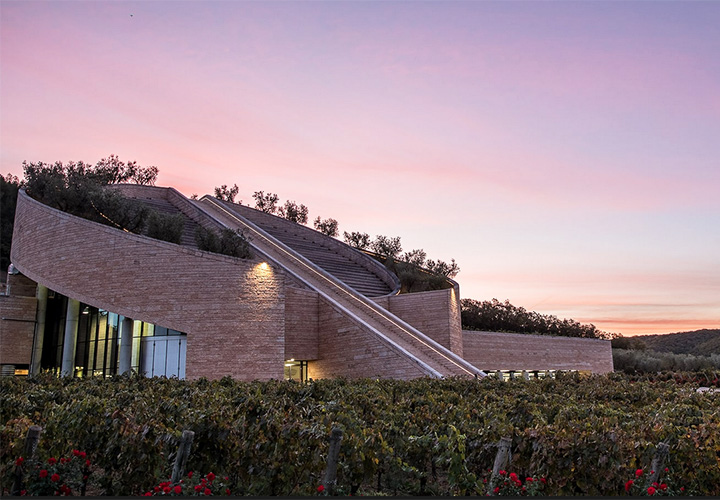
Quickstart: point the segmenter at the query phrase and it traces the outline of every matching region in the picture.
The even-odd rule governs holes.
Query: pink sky
[[[211,193],[216,185],[238,183],[245,204],[258,189],[307,204],[311,217],[336,217],[342,230],[402,237],[404,251],[423,247],[431,258],[459,261],[461,297],[483,300],[497,298],[531,310],[594,324],[602,330],[630,335],[720,327],[720,57],[720,2],[171,2],[0,1],[0,172],[21,175],[21,161],[81,160],[92,163],[110,154],[161,168],[158,185],[173,186],[188,195]]]

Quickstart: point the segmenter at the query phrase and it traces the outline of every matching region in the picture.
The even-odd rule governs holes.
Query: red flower
[[[529,483],[533,482],[533,478],[531,477],[527,477],[526,480],[526,482],[531,482]]]
[[[541,476],[540,481],[544,484],[546,484],[547,480],[546,482],[546,478],[542,477]]]
[[[664,491],[667,490],[668,487],[667,484],[663,483],[661,484],[660,485],[660,489]]]
[[[90,467],[91,463],[89,459],[87,460],[86,461],[86,466],[89,467]]]
[[[514,473],[510,473],[509,478],[513,481],[517,481],[518,479],[518,478],[517,474],[513,472]]]
[[[659,485],[657,482],[653,482],[652,485],[652,486],[656,488],[660,486]]]
[[[16,459],[15,464],[17,466],[21,466],[24,461],[24,458],[22,457],[20,457]]]
[[[178,485],[174,487],[174,493],[179,495],[180,494],[182,493],[182,487],[179,485]]]
[[[669,472],[669,468],[666,467],[664,470],[664,472]]]
[[[187,474],[188,478],[192,478],[193,474],[193,471],[189,471]]]
[[[72,454],[77,457],[77,456],[81,455],[80,454],[79,450],[74,449],[73,451],[72,449]]]
[[[154,487],[153,491],[157,493],[158,492],[160,491],[160,487],[159,486],[155,486],[157,487]]]
[[[494,492],[495,494],[499,493],[500,489],[500,487],[495,487]]]
[[[682,486],[680,489],[681,492],[684,492],[685,490],[684,486],[683,488]]]
[[[146,496],[152,496],[152,493],[151,492],[147,492],[143,495]]]
[[[211,472],[206,475],[208,481],[211,482],[215,480],[216,476],[214,473]]]
[[[48,463],[52,465],[55,465],[57,463],[57,459],[55,458],[50,458],[49,460],[48,458]]]
[[[507,472],[505,470],[501,470],[497,473],[501,476],[507,475],[506,474]]]
[[[39,471],[39,477],[42,478],[43,478],[47,477],[48,473],[48,471],[44,469]]]
[[[83,451],[79,452],[79,454],[80,458],[85,459],[87,455],[86,452]]]
[[[194,489],[196,492],[200,492],[202,488],[201,485],[196,485],[194,488]]]
[[[325,490],[324,485],[320,485],[317,487],[317,491],[320,493],[321,493]]]
[[[165,486],[163,489],[163,491],[165,494],[169,494],[171,492],[171,488],[169,486]]]
[[[625,484],[625,491],[628,492],[629,492],[631,488],[634,483],[634,481],[632,480],[628,480]]]
[[[52,482],[56,482],[59,481],[60,477],[57,473],[56,473],[51,476],[51,480]]]
[[[656,493],[656,489],[654,487],[650,486],[647,490],[648,495],[654,495]]]
[[[642,476],[643,472],[643,470],[641,469],[637,469],[635,473],[636,477],[638,477]]]
[[[207,488],[204,491],[204,495],[207,496],[213,495],[212,494],[212,493],[211,489]]]

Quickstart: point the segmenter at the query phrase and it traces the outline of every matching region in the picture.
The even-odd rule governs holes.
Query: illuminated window
[[[285,361],[284,366],[284,376],[285,380],[292,380],[300,382],[304,382],[307,381],[307,361],[299,361],[293,359]]]

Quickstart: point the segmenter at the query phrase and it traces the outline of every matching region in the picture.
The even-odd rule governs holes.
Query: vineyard
[[[508,472],[542,487],[531,491],[547,495],[627,495],[639,469],[648,470],[659,443],[667,443],[669,450],[658,486],[673,484],[685,494],[720,496],[720,394],[695,392],[699,386],[718,386],[718,372],[630,377],[619,374],[587,377],[562,373],[555,379],[501,381],[489,378],[478,380],[321,380],[305,384],[283,381],[241,383],[230,379],[190,381],[128,377],[110,379],[0,378],[0,460],[3,496],[8,494],[30,425],[43,427],[35,455],[41,460],[83,453],[94,490],[107,495],[142,495],[161,484],[171,492],[168,481],[183,430],[195,432],[186,470],[223,478],[223,490],[234,495],[324,495],[322,484],[332,428],[342,429],[337,466],[337,493],[343,495],[486,495],[496,478],[489,476],[502,438],[511,438]]]

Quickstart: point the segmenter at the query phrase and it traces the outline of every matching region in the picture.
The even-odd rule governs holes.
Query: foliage
[[[612,349],[644,350],[648,349],[646,343],[640,339],[636,337],[626,337],[619,335],[611,340]]]
[[[53,457],[42,460],[20,457],[15,460],[15,467],[8,467],[7,483],[14,481],[15,472],[19,470],[21,479],[20,495],[40,496],[69,495],[79,494],[84,495],[93,474],[91,470],[91,462],[85,451],[74,450],[66,457],[57,458]]]
[[[334,219],[330,218],[322,220],[319,216],[314,220],[314,225],[315,229],[324,234],[331,237],[336,237],[338,234],[338,221]]]
[[[221,200],[226,201],[233,203],[235,202],[235,198],[239,191],[239,187],[235,183],[232,188],[228,188],[228,186],[223,184],[221,187],[214,187],[215,197]]]
[[[698,356],[708,356],[712,354],[716,354],[720,355],[720,329],[704,329],[696,331],[683,332],[659,335],[647,335],[632,337],[645,343],[648,349],[661,352],[669,352],[677,354],[690,354]]]
[[[15,176],[8,174],[6,176],[0,175],[0,269],[6,270],[10,263],[10,256],[12,236],[14,224],[15,209],[18,192],[23,183]]]
[[[665,467],[653,481],[653,475],[655,471],[646,471],[642,468],[637,469],[632,478],[627,481],[624,486],[625,493],[632,496],[688,496],[692,493],[686,487],[676,482],[673,472],[669,468]]]
[[[5,473],[22,453],[24,436],[30,424],[43,427],[37,456],[58,456],[69,442],[94,457],[103,493],[113,495],[141,495],[167,480],[183,429],[196,432],[187,469],[216,472],[234,495],[273,496],[316,495],[321,484],[331,428],[343,428],[338,471],[338,491],[348,495],[371,491],[387,495],[487,494],[487,469],[493,465],[497,441],[505,435],[512,439],[510,467],[520,478],[547,477],[543,493],[551,496],[620,495],[637,468],[648,468],[658,441],[670,444],[669,461],[676,483],[699,495],[720,496],[720,470],[717,466],[720,438],[717,395],[695,393],[698,382],[680,381],[679,374],[629,376],[618,374],[587,377],[561,373],[557,379],[499,381],[495,379],[323,380],[302,384],[287,381],[241,382],[230,379],[189,381],[121,376],[108,379],[60,379],[45,375],[29,379],[6,377],[0,378],[0,463]],[[702,375],[715,381],[720,371]],[[5,491],[11,486],[3,479]]]
[[[126,163],[119,160],[117,156],[112,155],[101,160],[95,165],[77,162],[47,164],[42,162],[34,163],[23,162],[24,178],[23,185],[30,196],[49,206],[89,220],[173,243],[179,243],[183,228],[184,218],[181,214],[175,215],[162,214],[150,209],[140,201],[123,196],[119,191],[109,188],[110,184],[125,182],[150,185],[154,184],[158,171],[157,167],[139,167],[135,161]]]
[[[370,248],[370,237],[368,233],[353,232],[349,233],[345,231],[343,234],[345,243],[352,247],[363,250]]]
[[[560,319],[552,315],[544,315],[511,305],[508,300],[501,302],[496,299],[489,301],[479,301],[471,299],[461,299],[462,309],[461,314],[463,328],[471,330],[492,331],[504,331],[518,333],[606,339],[612,338],[613,334],[600,331],[593,324],[587,325],[581,324],[571,319]]]
[[[295,201],[287,200],[283,206],[279,208],[278,215],[292,222],[299,224],[306,224],[308,220],[308,208],[304,205],[300,203],[299,207]]]
[[[216,475],[212,471],[205,475],[195,474],[192,470],[188,474],[175,485],[170,480],[161,482],[156,486],[144,493],[144,496],[207,496],[230,495],[232,491],[224,481],[230,480],[227,476],[222,480],[218,480]]]
[[[228,228],[224,228],[220,230],[219,234],[215,231],[200,226],[196,229],[195,238],[196,244],[200,250],[246,259],[252,258],[252,254],[249,242],[242,231]]]
[[[277,203],[279,199],[277,194],[271,193],[267,193],[267,194],[262,191],[257,191],[252,195],[255,200],[255,208],[259,210],[267,213],[274,214],[277,210]]]
[[[678,354],[648,350],[642,351],[613,348],[612,352],[615,370],[630,373],[655,373],[661,371],[696,371],[720,369],[720,354],[714,354],[707,356],[697,356],[689,354]]]
[[[431,260],[426,261],[425,266],[427,270],[436,275],[440,276],[444,276],[450,278],[454,278],[460,271],[459,267],[453,257],[450,264],[440,260],[435,261]]]
[[[543,496],[544,485],[548,483],[544,477],[533,476],[524,478],[516,473],[500,470],[497,474],[492,476],[490,483],[493,493],[498,496],[510,496],[514,497],[525,496]]]
[[[149,237],[177,244],[181,243],[181,239],[184,229],[185,217],[182,213],[172,214],[167,214],[156,211],[151,211],[147,219],[147,226],[146,233]]]
[[[402,250],[400,239],[400,237],[389,237],[382,235],[378,235],[375,240],[370,243],[370,248],[379,255],[387,259],[396,260]]]

